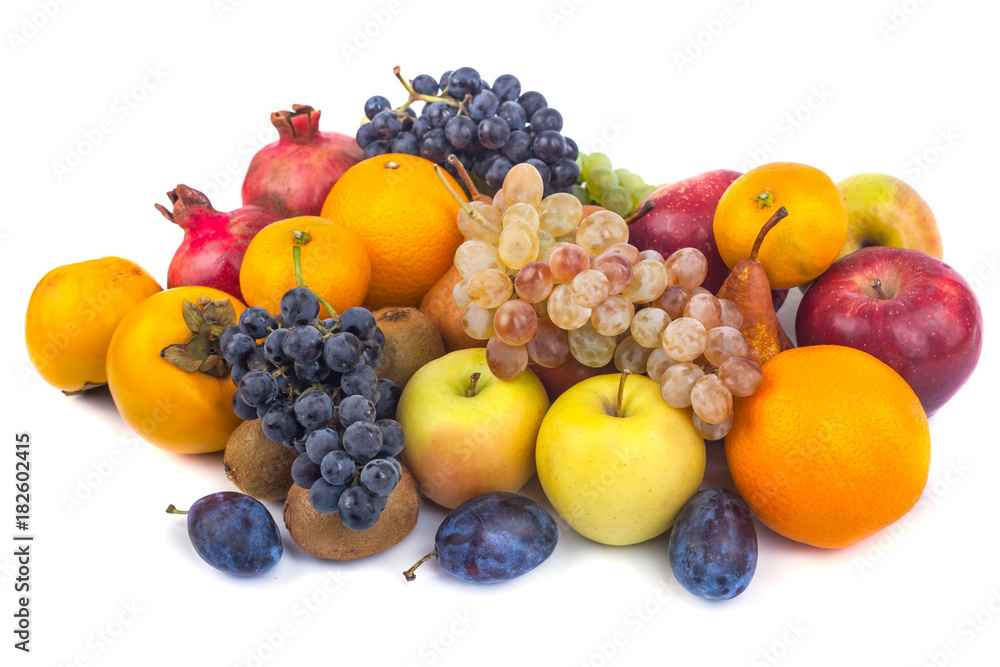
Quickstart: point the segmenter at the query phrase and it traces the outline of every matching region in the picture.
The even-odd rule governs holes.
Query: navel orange
[[[366,304],[372,310],[390,306],[416,306],[435,283],[453,264],[455,251],[464,239],[457,226],[458,204],[438,178],[432,162],[420,157],[401,154],[388,154],[367,159],[352,167],[342,175],[330,192],[322,209],[322,217],[355,230],[363,240],[371,261],[372,277]],[[446,173],[447,180],[458,193],[463,192],[457,182]]]
[[[820,547],[834,548],[852,545],[898,520],[916,504],[925,486],[930,464],[930,439],[927,418],[914,392],[894,370],[873,356],[852,348],[830,345],[802,347],[779,353],[763,366],[764,380],[760,389],[750,397],[734,399],[734,424],[724,441],[729,468],[738,491],[764,524],[793,540]]]

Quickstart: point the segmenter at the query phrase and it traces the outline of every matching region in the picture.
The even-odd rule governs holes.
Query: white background
[[[995,427],[998,312],[996,178],[1000,6],[990,2],[920,2],[913,0],[638,2],[599,0],[482,3],[423,0],[269,3],[262,0],[62,3],[33,0],[7,0],[2,11],[2,198],[0,262],[8,325],[3,334],[3,453],[0,457],[0,537],[11,545],[15,432],[31,432],[33,465],[32,654],[13,650],[13,547],[0,546],[0,662],[38,665],[238,665],[303,663],[402,665],[579,665],[700,664],[727,665],[987,665],[1000,653],[1000,575],[997,571],[996,470],[1000,463]],[[585,150],[604,146],[615,162],[655,182],[671,182],[715,168],[746,169],[763,160],[795,160],[821,167],[836,180],[868,170],[894,174],[913,184],[934,208],[944,239],[946,260],[975,285],[986,316],[987,341],[977,374],[931,421],[933,452],[929,486],[906,522],[847,549],[825,551],[799,545],[759,528],[760,563],[750,589],[734,600],[716,605],[690,596],[672,580],[664,537],[636,547],[612,548],[590,543],[565,527],[553,557],[530,575],[494,588],[462,584],[428,562],[410,584],[399,574],[430,548],[443,511],[426,503],[415,531],[397,547],[376,557],[340,564],[312,559],[288,540],[282,562],[265,577],[239,581],[202,564],[189,545],[183,519],[163,514],[168,502],[183,506],[210,492],[229,489],[219,455],[184,457],[163,452],[131,436],[106,393],[69,399],[41,381],[28,364],[21,325],[30,291],[44,273],[61,264],[115,254],[137,261],[165,284],[166,266],[182,235],[152,208],[179,182],[207,191],[220,211],[237,207],[243,171],[255,148],[276,138],[268,114],[303,102],[323,110],[322,128],[353,134],[367,96],[405,97],[390,70],[398,63],[408,78],[471,64],[489,80],[510,71],[564,112],[566,132]],[[112,129],[61,179],[54,167],[106,120]],[[712,450],[706,485],[729,485],[720,451]],[[123,460],[93,489],[85,480],[115,454]],[[794,300],[781,311],[786,324],[793,322]],[[90,494],[70,509],[65,498]],[[525,493],[543,498],[535,480]],[[280,503],[268,504],[280,524]]]

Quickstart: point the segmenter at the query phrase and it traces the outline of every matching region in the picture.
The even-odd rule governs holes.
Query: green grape
[[[591,169],[587,179],[586,187],[593,200],[600,202],[604,191],[610,188],[618,186],[618,177],[609,167],[599,166]]]
[[[577,157],[575,161],[580,168],[581,168],[581,172],[577,182],[582,184],[585,180],[583,176],[583,162],[586,158],[587,154],[579,150]]]
[[[586,188],[578,184],[573,184],[573,195],[580,201],[582,205],[587,205],[591,204],[591,198]]]
[[[606,154],[599,152],[586,154],[581,164],[581,178],[586,181],[589,181],[589,175],[592,170],[597,167],[604,167],[610,170],[612,165],[610,158]]]
[[[622,168],[614,169],[614,171],[618,178],[619,184],[632,194],[633,194],[646,184],[641,177],[628,169]]]
[[[632,198],[633,208],[637,208],[654,192],[659,188],[654,185],[644,185],[644,186],[635,191],[632,192]]]
[[[632,197],[624,187],[618,186],[614,186],[604,190],[601,197],[601,206],[618,214],[623,217],[627,216],[632,209]]]

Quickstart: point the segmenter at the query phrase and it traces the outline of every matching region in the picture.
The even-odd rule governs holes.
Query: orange
[[[114,257],[106,257],[58,267],[48,272],[37,284],[30,297],[25,318],[25,339],[30,360],[42,378],[49,384],[70,394],[107,383],[106,363],[108,347],[114,331],[123,317],[139,303],[162,289],[150,274],[130,260]]]
[[[785,289],[806,283],[817,277],[835,261],[847,237],[849,223],[847,207],[844,198],[830,177],[818,169],[798,163],[777,162],[763,165],[749,171],[734,181],[724,193],[715,212],[713,230],[719,253],[730,270],[741,260],[749,257],[755,240],[764,224],[782,206],[789,212],[765,237],[758,256],[773,289]]]
[[[280,300],[284,293],[297,285],[294,267],[293,250],[295,243],[294,231],[305,232],[312,238],[301,247],[300,256],[305,285],[321,296],[339,313],[364,302],[371,279],[371,267],[364,244],[356,232],[346,225],[315,216],[301,216],[272,223],[257,233],[246,250],[240,272],[240,289],[248,305],[262,307],[272,314],[280,311]],[[331,317],[323,306],[319,318]]]
[[[729,467],[738,491],[763,523],[785,537],[818,547],[837,548],[852,545],[898,520],[916,504],[927,482],[930,459],[930,438],[927,419],[916,394],[896,372],[875,357],[853,348],[829,345],[797,348],[777,354],[763,368],[765,381],[754,396],[734,400],[734,424],[724,441]]]
[[[455,251],[463,240],[457,225],[459,206],[436,175],[433,163],[423,158],[404,154],[388,154],[367,159],[350,168],[334,185],[323,206],[321,216],[358,232],[368,250],[372,268],[372,278],[366,305],[373,310],[389,306],[419,306],[421,299],[453,264]],[[462,190],[455,180],[446,174],[451,186],[461,195]]]

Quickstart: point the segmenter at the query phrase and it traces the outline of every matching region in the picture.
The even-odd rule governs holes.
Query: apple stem
[[[458,158],[453,154],[449,154],[447,158],[448,163],[454,167],[458,173],[463,183],[469,192],[472,200],[481,200],[481,196],[464,166]]]
[[[757,256],[763,241],[766,234],[784,218],[789,214],[783,205],[770,218],[761,229],[755,241],[748,259],[753,262],[757,262]]]
[[[882,288],[881,282],[879,278],[875,276],[869,283],[869,284],[875,292],[878,298],[883,300],[887,299],[887,298]]]
[[[471,374],[469,387],[466,392],[466,397],[474,397],[477,392],[477,383],[481,376],[480,372],[476,372]]]
[[[624,394],[624,388],[626,379],[631,373],[628,369],[624,369],[621,376],[618,391],[616,409],[616,413],[619,418],[623,417],[622,409]]]
[[[648,213],[652,211],[656,204],[651,200],[646,200],[641,206],[634,211],[627,217],[625,219],[626,224],[630,225],[637,221]]]
[[[172,503],[167,507],[166,512],[169,514],[188,514],[188,511],[178,510]]]
[[[419,560],[410,568],[402,573],[407,581],[413,581],[415,578],[415,571],[418,567],[431,558],[438,554],[436,549]]]

